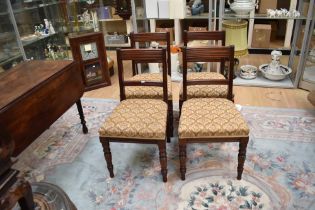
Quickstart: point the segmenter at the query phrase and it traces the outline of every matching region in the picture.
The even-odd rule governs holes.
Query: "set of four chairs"
[[[114,177],[110,142],[116,142],[150,144],[158,144],[159,154],[163,182],[167,182],[167,165],[166,144],[173,134],[173,106],[171,80],[170,45],[170,33],[130,33],[131,41],[133,49],[117,49],[117,60],[121,102],[104,122],[99,131],[100,138],[110,176]],[[185,180],[187,155],[186,148],[188,143],[231,142],[239,142],[238,164],[237,171],[237,179],[241,179],[246,155],[246,150],[249,137],[249,129],[244,119],[233,103],[233,90],[234,46],[225,46],[225,32],[188,32],[184,31],[183,61],[183,80],[180,95],[180,116],[178,132],[180,171],[181,180]],[[220,73],[214,72],[187,72],[187,66],[188,62],[215,62],[220,63]],[[162,63],[162,73],[149,73],[137,74],[137,63]],[[150,42],[153,41],[164,41],[167,49],[134,49],[136,42]],[[188,48],[187,43],[192,40],[208,40],[221,41],[223,46],[219,46]],[[133,77],[124,80],[124,68],[123,61],[132,61]],[[226,76],[222,75],[226,67],[228,71]]]

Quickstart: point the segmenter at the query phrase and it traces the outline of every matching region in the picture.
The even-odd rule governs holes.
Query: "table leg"
[[[86,125],[86,122],[84,118],[84,115],[82,107],[81,101],[80,99],[76,102],[77,108],[79,113],[82,126],[82,129],[84,134],[88,133],[88,129]]]

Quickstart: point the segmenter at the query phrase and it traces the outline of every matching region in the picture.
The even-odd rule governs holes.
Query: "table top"
[[[0,75],[0,112],[6,109],[4,108],[7,106],[33,90],[40,87],[42,84],[57,76],[74,64],[75,62],[68,60],[59,61],[37,60],[35,60],[24,62],[5,72]]]

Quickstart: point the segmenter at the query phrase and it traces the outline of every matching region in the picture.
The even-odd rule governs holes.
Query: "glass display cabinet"
[[[306,50],[302,51],[303,57],[303,61],[301,65],[302,70],[300,75],[299,87],[308,90],[315,90],[315,12],[314,10],[312,16],[312,20],[309,24],[305,24],[307,29],[308,27],[309,31],[307,38],[305,40],[305,49]],[[314,9],[314,4],[313,7]]]
[[[227,36],[226,44],[234,44],[239,58],[239,65],[238,70],[246,73],[237,72],[237,76],[234,82],[235,85],[272,87],[291,88],[295,88],[298,81],[298,75],[301,70],[300,66],[303,61],[303,50],[306,46],[304,34],[309,32],[304,27],[310,23],[309,16],[314,5],[314,0],[307,1],[305,0],[275,1],[264,3],[268,1],[259,1],[258,8],[255,0],[241,1],[236,0],[232,1],[220,1],[219,20],[219,30],[223,29],[226,30]],[[243,36],[236,36],[237,29],[245,24]],[[255,72],[255,77],[246,77],[247,72]],[[250,65],[251,69],[241,69],[246,65]],[[274,64],[272,63],[277,63],[276,68],[271,68]],[[275,54],[279,54],[276,56],[277,62],[275,60]],[[245,11],[250,7],[250,10]],[[238,37],[238,39],[232,39]]]
[[[2,0],[0,8],[1,23],[0,29],[1,33],[0,38],[0,44],[2,45],[0,53],[1,67],[4,69],[9,69],[16,63],[23,60],[32,59],[50,59],[55,60],[68,58],[67,48],[65,44],[65,34],[66,30],[65,23],[59,1],[57,0]]]
[[[165,8],[165,4],[159,3],[168,1],[150,0],[132,0],[134,5],[133,12],[135,31],[139,25],[140,21],[145,21],[144,27],[138,27],[138,31],[155,31],[160,24],[169,23],[174,29],[174,40],[177,45],[182,45],[182,35],[183,30],[190,30],[191,26],[197,26],[197,29],[208,30],[226,30],[227,38],[226,44],[234,44],[237,50],[235,54],[238,59],[236,63],[236,77],[234,81],[235,85],[289,88],[296,88],[301,70],[301,66],[303,62],[303,51],[306,45],[304,34],[308,33],[306,26],[310,21],[309,16],[314,6],[314,0],[291,0],[287,1],[245,0],[207,0],[197,1],[189,1],[204,7],[203,11],[198,15],[191,5],[191,10],[187,9],[190,5],[186,3],[186,9],[185,14],[181,15],[182,5],[188,1],[176,0],[170,0],[168,5],[169,9],[169,14],[160,14],[161,8]],[[280,60],[276,69],[277,73],[283,75],[267,75],[266,69],[273,62],[271,53],[273,51],[281,51],[281,55],[276,56]],[[242,65],[246,73],[251,72],[249,77],[239,75]],[[175,7],[172,6],[174,2],[178,2]],[[172,8],[177,8],[174,14]],[[208,65],[206,70],[211,70]],[[259,71],[261,66],[264,71]],[[274,54],[279,54],[279,52],[274,52]]]
[[[114,6],[115,2],[106,0],[91,0],[81,1],[78,0],[74,1],[67,1],[66,9],[68,17],[68,29],[71,34],[79,34],[86,33],[102,31],[104,35],[105,45],[107,47],[126,47],[130,46],[130,41],[128,35],[132,29],[132,25],[130,20],[125,20],[116,14]]]
[[[1,17],[0,26],[0,74],[14,65],[23,60],[23,57],[19,47],[17,36],[15,32],[14,26],[9,11],[8,13],[8,8],[7,1],[0,1],[0,19]]]

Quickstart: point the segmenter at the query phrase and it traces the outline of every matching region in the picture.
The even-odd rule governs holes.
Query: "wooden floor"
[[[249,106],[265,106],[272,107],[289,108],[310,109],[314,109],[314,106],[307,100],[307,96],[308,92],[300,89],[288,89],[268,88],[254,87],[234,86],[235,102],[237,104]],[[115,63],[115,74],[111,78],[112,85],[110,86],[87,92],[84,95],[84,97],[99,98],[104,98],[119,99],[119,86],[117,70],[116,61],[116,57],[114,52],[108,52],[109,55],[114,59]],[[172,82],[173,100],[178,102],[180,86],[178,82]],[[127,68],[125,74],[126,79],[131,76],[131,68]],[[131,66],[127,64],[126,66]]]

